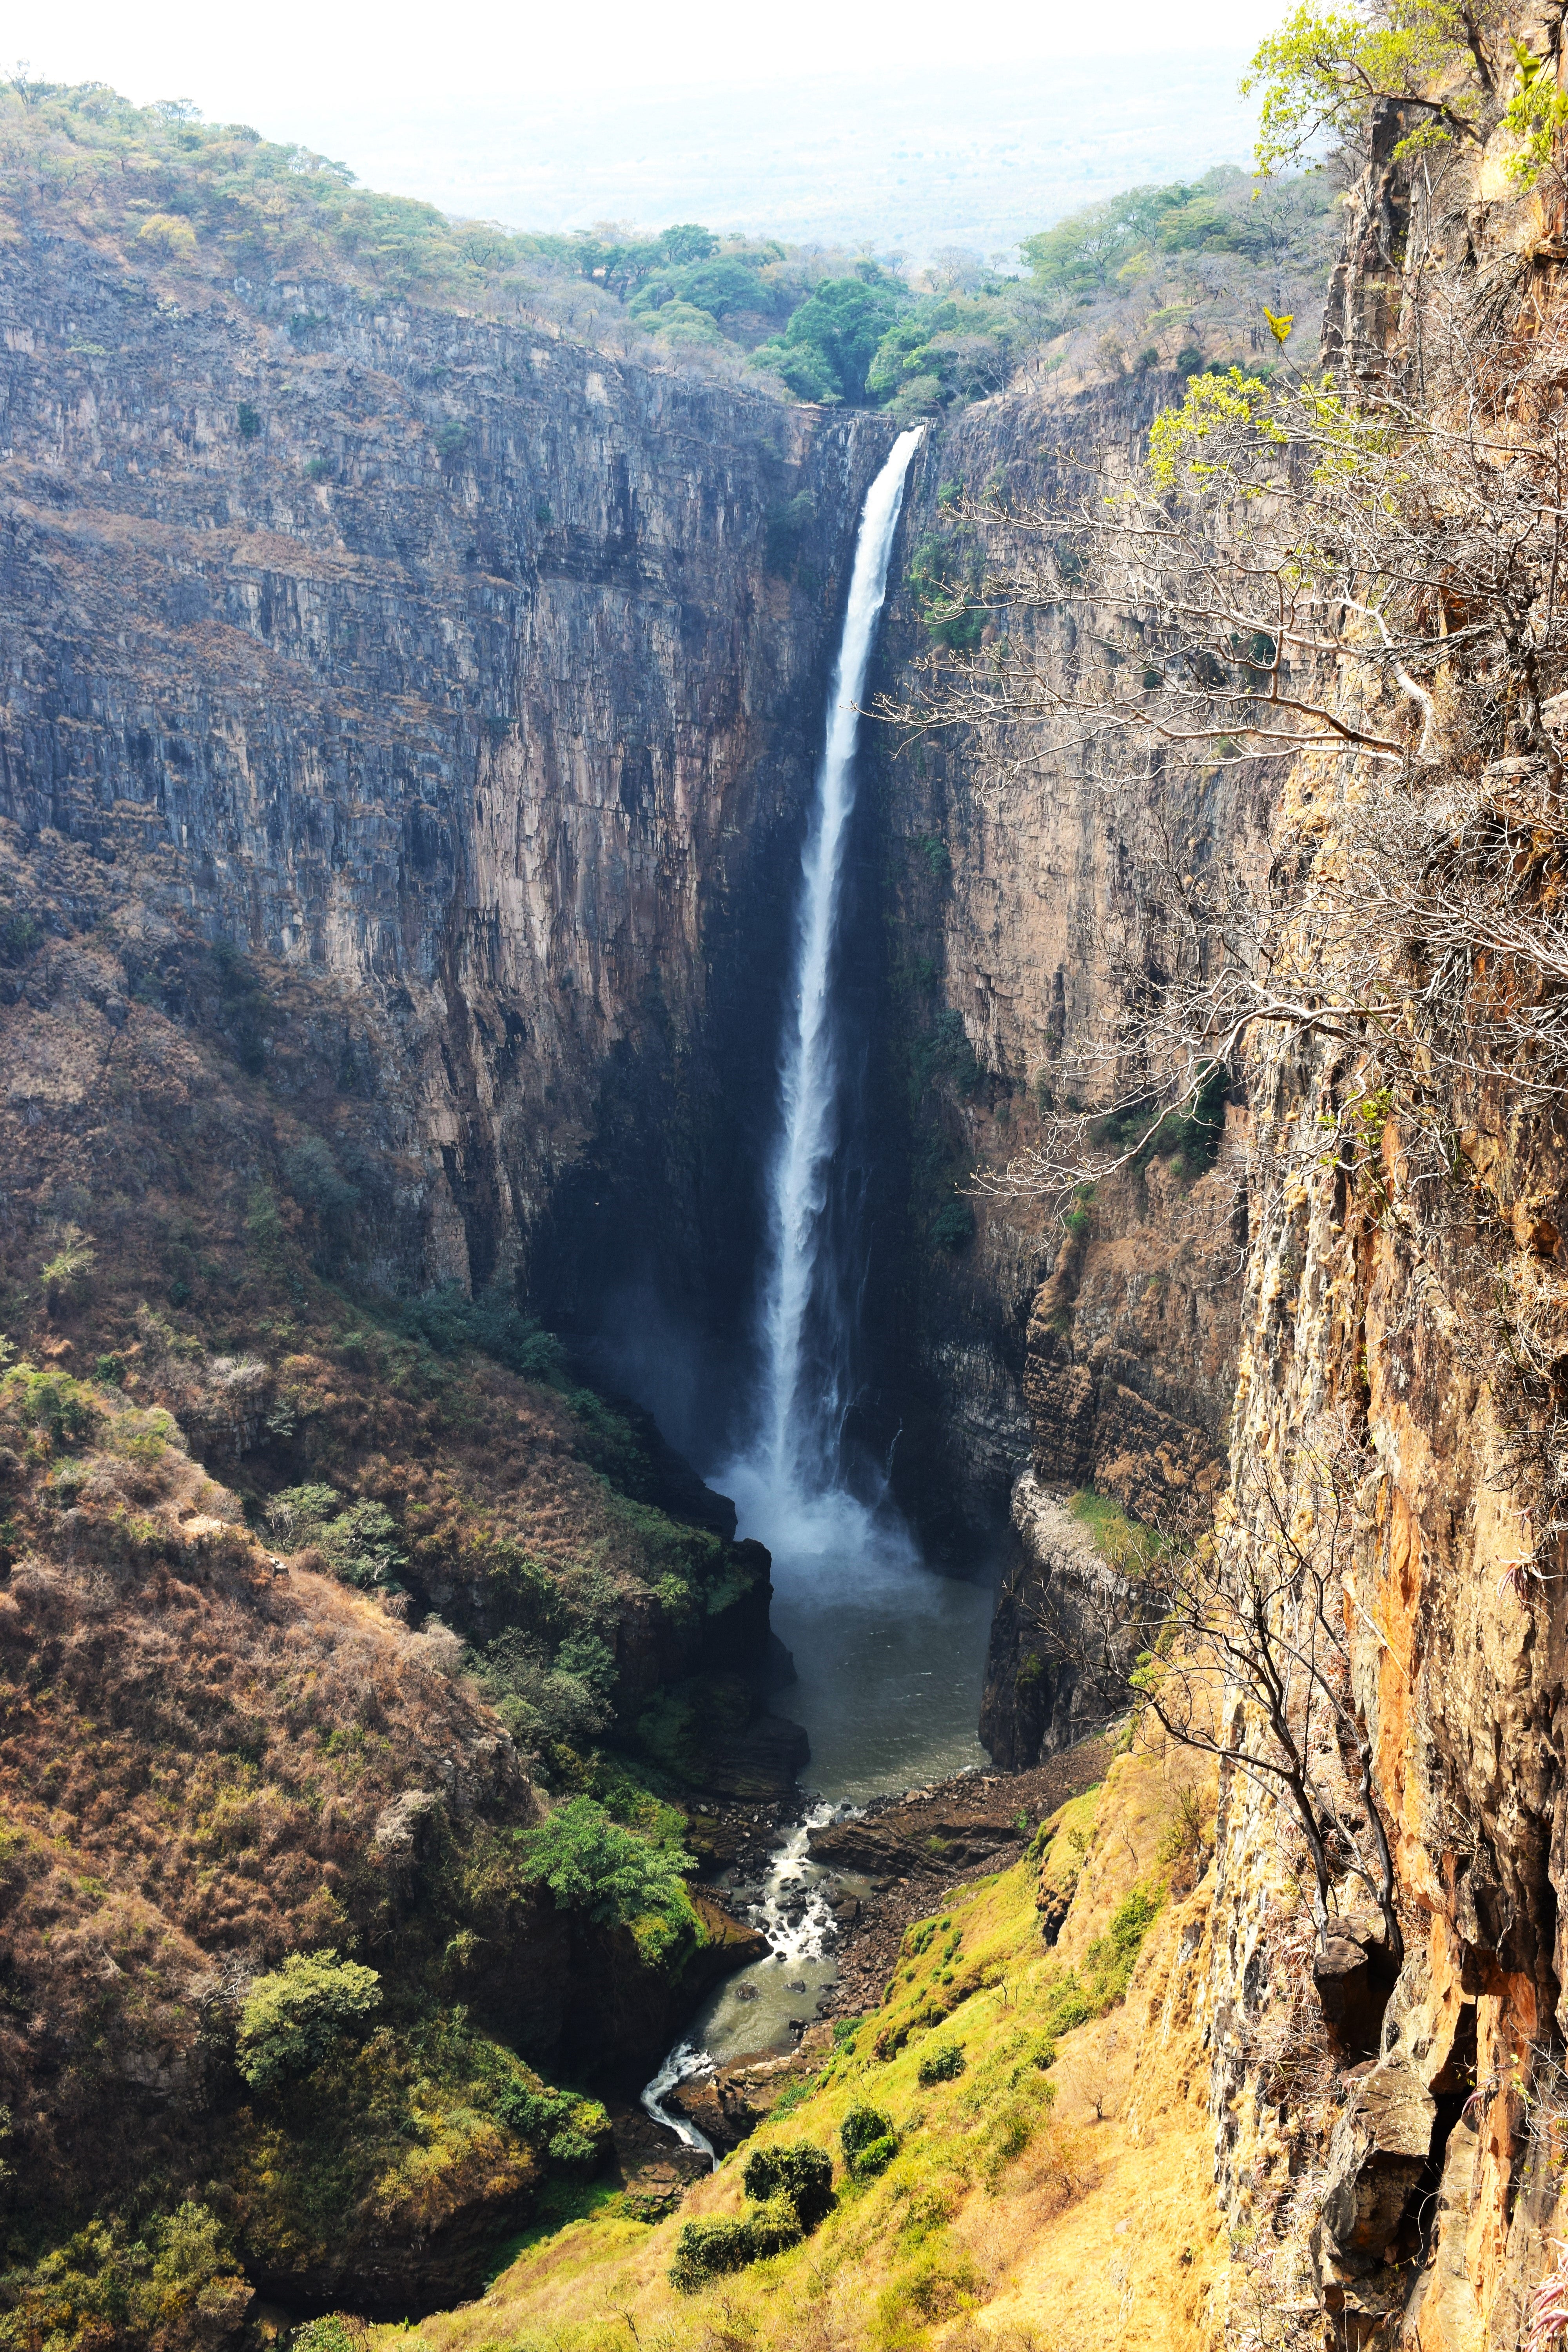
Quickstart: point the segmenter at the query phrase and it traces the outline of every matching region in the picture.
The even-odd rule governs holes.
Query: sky
[[[1234,95],[1237,72],[1282,9],[1243,0],[1131,0],[1098,9],[1066,0],[991,0],[970,18],[951,1],[791,0],[787,11],[737,7],[734,0],[599,0],[591,7],[527,0],[271,1],[260,11],[177,0],[12,0],[3,40],[43,79],[108,81],[135,100],[187,98],[210,120],[247,121],[271,138],[300,141],[347,163],[364,183],[519,226],[562,227],[612,217],[658,226],[673,217],[806,238],[852,235],[926,251],[945,240],[991,252],[1096,194],[1247,158],[1251,115]]]

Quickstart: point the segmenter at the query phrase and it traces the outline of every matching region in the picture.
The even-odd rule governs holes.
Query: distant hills
[[[289,130],[350,164],[363,184],[427,199],[448,211],[540,230],[697,219],[718,228],[901,253],[919,262],[954,244],[1013,260],[1019,240],[1072,209],[1131,184],[1195,176],[1216,163],[1245,161],[1253,143],[1251,112],[1236,93],[1246,53],[1240,47],[1044,64],[999,57],[982,64],[900,66],[876,80],[825,75],[740,89],[700,89],[542,108],[474,96],[395,117],[301,92]]]

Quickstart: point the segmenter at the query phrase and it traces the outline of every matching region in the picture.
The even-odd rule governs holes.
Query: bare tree
[[[1554,879],[1564,851],[1562,735],[1568,720],[1551,698],[1568,669],[1563,530],[1568,519],[1568,330],[1534,317],[1516,268],[1488,279],[1432,277],[1424,292],[1416,379],[1364,399],[1312,377],[1284,384],[1240,372],[1194,379],[1183,407],[1157,421],[1144,463],[1059,461],[1070,496],[1015,512],[972,501],[963,519],[987,558],[980,587],[932,608],[936,622],[983,612],[988,637],[974,653],[933,650],[921,702],[895,714],[914,730],[966,726],[993,755],[1005,740],[1039,777],[1066,772],[1166,810],[1226,761],[1264,760],[1294,773],[1296,802],[1261,887],[1208,865],[1191,869],[1151,814],[1136,935],[1125,943],[1113,1025],[1079,1042],[1079,1099],[994,1186],[1062,1192],[1135,1157],[1169,1108],[1191,1100],[1216,1065],[1240,1070],[1261,1027],[1335,1039],[1364,1056],[1408,1117],[1440,1123],[1453,1087],[1500,1076],[1541,1103],[1568,1092],[1568,931]],[[1150,1118],[1107,1152],[1089,1123],[1142,1100]]]
[[[1096,1610],[1060,1633],[1102,1685],[1118,1675],[1173,1742],[1244,1775],[1279,1799],[1303,1841],[1311,1877],[1309,1903],[1320,1949],[1336,1929],[1346,1885],[1360,1886],[1376,1912],[1391,1971],[1404,1961],[1393,1854],[1371,1733],[1354,1696],[1346,1604],[1354,1535],[1354,1483],[1367,1458],[1351,1443],[1335,1462],[1301,1453],[1290,1483],[1261,1459],[1247,1458],[1237,1470],[1231,1513],[1214,1532],[1194,1541],[1172,1540],[1152,1530]]]

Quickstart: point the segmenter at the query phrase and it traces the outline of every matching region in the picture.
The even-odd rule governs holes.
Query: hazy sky
[[[214,121],[246,121],[273,139],[298,140],[348,163],[364,183],[521,226],[555,227],[603,218],[700,218],[718,227],[773,228],[798,238],[862,235],[918,248],[946,240],[998,248],[1089,196],[1247,157],[1251,124],[1234,90],[1243,60],[1284,10],[1282,0],[1120,0],[1113,8],[1067,0],[995,0],[968,14],[947,0],[791,0],[786,9],[738,8],[732,0],[605,0],[587,5],[531,0],[269,0],[264,8],[214,7],[209,0],[13,0],[3,38],[43,79],[106,80],[137,101],[185,97]]]

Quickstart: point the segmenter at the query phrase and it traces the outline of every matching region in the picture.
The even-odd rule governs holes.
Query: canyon
[[[1118,1014],[1113,944],[1142,921],[1152,861],[1191,877],[1333,875],[1363,788],[1325,755],[1281,770],[1229,751],[1178,788],[1105,736],[1076,767],[1032,753],[1028,719],[900,727],[940,638],[924,582],[974,564],[986,501],[1066,515],[1074,448],[1131,467],[1190,378],[1154,362],[1068,384],[1027,370],[1005,391],[931,422],[910,459],[847,826],[838,967],[852,1115],[837,1173],[864,1200],[847,1459],[874,1465],[926,1555],[949,1578],[996,1589],[980,1734],[996,1769],[813,1830],[811,1850],[864,1903],[836,2015],[687,2098],[736,2144],[712,2175],[626,2153],[635,2094],[709,1992],[760,1953],[726,1906],[797,1810],[805,1741],[770,1623],[773,1561],[703,1479],[745,1442],[792,930],[858,520],[894,424],[574,341],[544,315],[506,320],[283,273],[188,276],[14,188],[0,244],[0,1932],[7,2342],[51,2345],[68,2273],[81,2312],[183,2216],[203,2239],[168,2315],[113,2340],[214,2347],[314,2314],[418,2322],[427,2344],[1406,2344],[1427,2352],[1557,2341],[1564,1865],[1560,1522],[1561,1118],[1549,1092],[1434,1075],[1383,1086],[1378,1041],[1313,1017],[1261,1034],[1213,1087],[1204,1132],[1061,1199],[972,1185],[1048,1133],[1076,1045]],[[1245,1768],[1247,1690],[1204,1699],[1208,1748],[1128,1700],[1158,1688],[1167,1635],[1106,1681],[1083,1664],[1089,1631],[1123,1610],[1152,1530],[1184,1557],[1267,1562],[1327,1528],[1347,1663],[1341,1741],[1365,1742],[1330,1935],[1283,1796]],[[1552,190],[1508,172],[1501,114],[1436,182],[1381,101],[1348,205],[1324,354],[1358,382],[1416,340],[1437,270],[1530,299],[1543,339],[1564,264]],[[679,2231],[742,2226],[741,2144],[840,2149],[839,2206],[731,2284],[737,2302],[688,2301],[669,2266]],[[243,2071],[255,2004],[292,1956],[362,1958],[379,1973],[378,2021],[280,2093]],[[1550,910],[1563,678],[1544,672],[1479,751],[1446,707],[1437,772],[1530,802]],[[563,1825],[647,1875],[623,1906],[575,1893]],[[1355,1890],[1353,1837],[1385,1821],[1402,1951]],[[1060,606],[1007,616],[1011,640],[1058,659],[1080,625]],[[1518,37],[1548,62],[1561,52],[1560,10],[1521,16]],[[852,2116],[869,2105],[888,2152],[857,2170]]]

